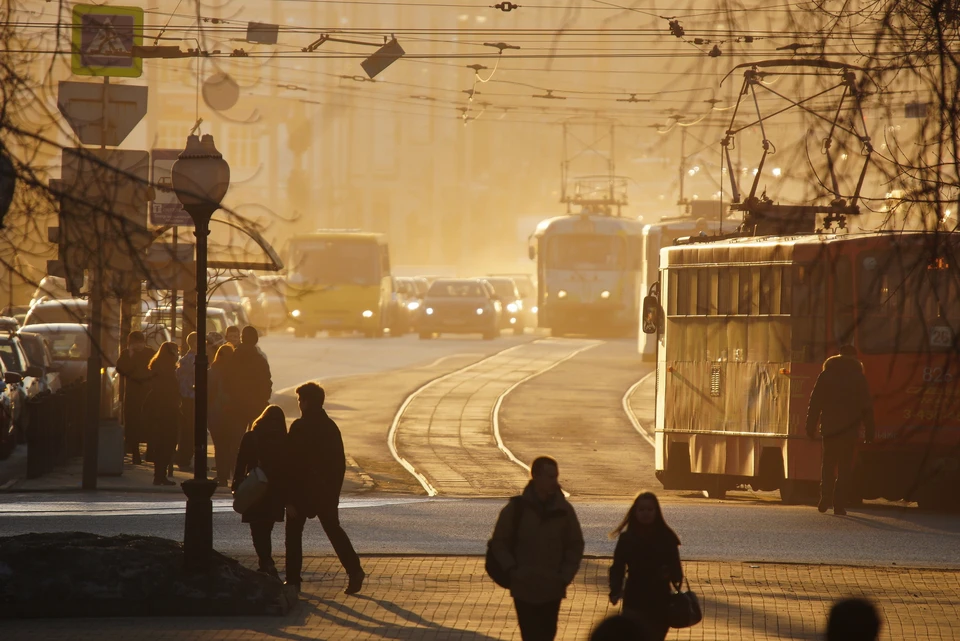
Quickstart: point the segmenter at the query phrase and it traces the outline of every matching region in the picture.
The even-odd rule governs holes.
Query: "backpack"
[[[485,559],[485,569],[487,574],[497,585],[506,589],[510,589],[510,570],[513,568],[504,568],[493,553],[492,548],[493,539],[491,538],[487,544],[487,549]],[[518,537],[519,529],[525,507],[525,503],[520,495],[510,498],[510,502],[514,504],[515,508],[512,536],[510,546],[515,553],[518,542]]]

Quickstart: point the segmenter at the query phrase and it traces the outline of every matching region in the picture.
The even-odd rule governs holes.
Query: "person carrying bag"
[[[234,509],[242,515],[242,522],[250,525],[251,536],[259,561],[259,570],[280,580],[272,555],[272,532],[275,523],[284,521],[287,492],[287,470],[289,463],[286,440],[286,419],[280,407],[271,404],[254,422],[253,429],[245,433],[241,441],[232,485],[234,493]]]

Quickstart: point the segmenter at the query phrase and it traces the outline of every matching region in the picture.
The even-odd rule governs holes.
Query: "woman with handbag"
[[[152,376],[142,410],[142,416],[146,427],[147,447],[146,459],[154,463],[154,485],[169,486],[176,484],[167,477],[167,471],[173,459],[177,444],[181,417],[181,399],[176,373],[179,351],[176,344],[171,342],[163,342],[153,357],[148,366]]]
[[[231,368],[234,349],[229,343],[224,343],[217,350],[210,367],[208,378],[208,429],[213,440],[218,484],[222,487],[227,486],[232,475],[241,439],[245,430],[245,425],[241,425],[237,417],[232,382],[235,375]]]
[[[243,435],[236,462],[232,489],[236,493],[248,474],[256,473],[257,467],[266,479],[266,490],[262,497],[242,512],[242,522],[249,524],[254,547],[259,560],[259,571],[280,579],[272,555],[272,531],[275,523],[283,522],[286,502],[286,472],[289,462],[286,446],[286,420],[282,408],[270,404],[254,422],[252,429]]]
[[[679,552],[680,540],[670,527],[666,524],[656,494],[644,492],[637,496],[623,520],[609,536],[618,537],[612,566],[609,571],[610,601],[615,606],[622,597],[624,614],[635,618],[642,623],[650,641],[663,641],[670,627],[669,611],[673,585],[679,584],[683,578]]]

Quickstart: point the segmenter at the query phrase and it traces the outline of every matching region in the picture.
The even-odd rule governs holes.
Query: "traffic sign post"
[[[172,168],[182,150],[166,149],[154,149],[151,153],[151,181],[155,188],[155,197],[150,209],[150,224],[156,226],[179,226],[194,227],[194,222],[179,201],[172,187]]]
[[[126,77],[138,77],[142,75],[142,58],[133,56],[133,47],[141,46],[144,22],[144,10],[139,7],[88,5],[75,5],[72,14],[72,49],[71,68],[75,75]]]
[[[120,85],[115,84],[67,81],[59,82],[58,100],[58,109],[76,134],[81,144],[103,146],[119,146],[146,114],[148,103],[148,88],[144,86]]]

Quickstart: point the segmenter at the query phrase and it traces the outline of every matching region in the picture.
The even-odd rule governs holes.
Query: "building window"
[[[193,123],[189,123],[185,121],[159,121],[156,126],[153,147],[156,149],[183,149],[186,143],[187,138]]]
[[[261,164],[260,137],[259,128],[253,125],[232,125],[226,128],[226,143],[222,149],[223,156],[227,160],[231,167],[246,168],[256,168]]]

